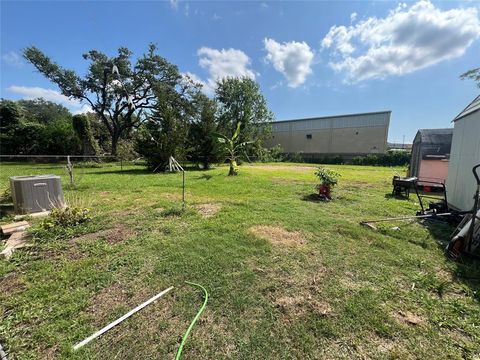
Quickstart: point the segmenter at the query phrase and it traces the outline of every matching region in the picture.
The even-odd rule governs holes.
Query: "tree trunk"
[[[120,134],[119,134],[115,132],[112,135],[111,152],[111,156],[117,156],[118,142],[119,142]]]
[[[230,166],[228,176],[233,176],[237,175],[237,164],[235,160],[230,160]]]

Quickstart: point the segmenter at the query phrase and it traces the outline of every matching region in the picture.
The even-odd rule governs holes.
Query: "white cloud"
[[[207,92],[213,92],[216,86],[217,81],[226,77],[246,77],[255,79],[255,75],[254,71],[250,69],[251,60],[243,51],[231,48],[218,50],[206,47],[202,47],[196,52],[199,57],[199,65],[208,71],[209,75],[208,79],[205,81],[201,81],[198,77],[194,76],[204,84],[205,90]]]
[[[170,1],[170,5],[172,9],[177,10],[178,8],[179,0],[170,0],[169,3]]]
[[[47,89],[39,87],[31,87],[13,85],[7,88],[7,90],[13,93],[22,95],[24,99],[30,99],[42,98],[46,100],[61,104],[70,109],[74,114],[87,112],[92,110],[89,106],[84,104],[77,100],[68,98],[57,91],[52,89]]]
[[[293,41],[289,42],[279,43],[272,39],[265,38],[264,41],[264,46],[267,53],[266,60],[272,64],[275,69],[284,75],[289,86],[295,88],[304,83],[308,75],[312,73],[311,64],[314,57],[314,54],[310,47],[304,42],[297,42]]]
[[[353,12],[350,16],[350,21],[353,22],[356,20],[358,14],[355,12]]]
[[[384,18],[371,17],[349,26],[333,26],[321,42],[322,49],[332,49],[330,66],[337,71],[346,73],[348,81],[355,82],[368,79],[383,78],[392,75],[404,75],[440,62],[462,56],[473,41],[480,37],[480,23],[477,8],[457,8],[443,11],[435,7],[431,2],[422,0],[409,7],[405,4],[400,4]]]
[[[22,67],[24,64],[22,60],[22,57],[17,53],[13,51],[11,51],[7,53],[2,55],[1,58],[5,63],[11,66],[20,67]]]

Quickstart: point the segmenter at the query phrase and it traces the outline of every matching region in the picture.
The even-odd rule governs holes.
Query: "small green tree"
[[[217,117],[216,119],[217,105],[215,100],[210,99],[200,92],[195,100],[197,111],[197,118],[190,124],[188,140],[189,140],[188,159],[196,164],[201,164],[204,169],[208,169],[212,163],[220,161],[223,153],[219,143],[214,135],[217,130]]]
[[[238,174],[237,166],[237,162],[239,155],[239,151],[243,148],[248,144],[253,142],[240,142],[241,126],[241,122],[238,122],[236,129],[231,138],[221,134],[216,133],[215,135],[220,143],[224,145],[224,149],[227,154],[227,159],[229,162],[229,171],[228,176],[234,176]]]
[[[146,159],[148,168],[157,171],[165,171],[168,165],[170,156],[180,159],[185,159],[188,128],[192,118],[195,114],[195,108],[192,100],[198,90],[190,80],[185,80],[180,83],[180,86],[160,86],[154,88],[157,100],[151,115],[145,123],[141,127],[136,140],[136,151]]]
[[[219,105],[218,119],[219,123],[219,132],[226,134],[232,134],[236,129],[238,123],[241,123],[241,132],[239,136],[239,142],[250,142],[255,145],[248,148],[252,150],[260,148],[262,141],[268,137],[270,130],[270,123],[274,118],[273,114],[268,108],[265,98],[261,92],[259,84],[252,79],[246,77],[240,78],[227,77],[218,81],[216,90],[215,97]]]

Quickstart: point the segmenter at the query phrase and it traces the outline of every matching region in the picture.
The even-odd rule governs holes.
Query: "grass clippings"
[[[200,215],[204,218],[210,218],[214,216],[220,211],[221,207],[221,205],[212,203],[206,203],[204,204],[199,204],[194,206]]]
[[[283,228],[278,226],[262,225],[257,225],[250,228],[248,231],[257,237],[266,240],[275,245],[293,246],[302,245],[306,243],[304,235],[300,232],[296,231],[289,231]]]

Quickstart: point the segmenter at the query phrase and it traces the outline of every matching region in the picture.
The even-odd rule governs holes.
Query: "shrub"
[[[285,159],[285,161],[289,162],[298,163],[303,163],[304,161],[304,157],[303,159],[302,153],[289,153]]]
[[[262,147],[258,149],[258,160],[261,162],[280,162],[284,160],[283,148],[282,148],[280,144],[270,148],[264,148]]]
[[[319,167],[315,173],[315,174],[319,179],[320,182],[317,186],[317,188],[321,186],[327,186],[333,188],[338,182],[338,178],[342,176],[338,173],[334,171],[327,168]]]
[[[8,185],[5,189],[0,192],[0,203],[12,203],[13,201],[10,187]]]
[[[75,206],[69,207],[68,206],[64,208],[56,208],[52,209],[48,217],[42,221],[40,227],[45,230],[51,229],[57,227],[73,227],[91,220],[90,210],[87,208]]]
[[[352,164],[357,165],[367,165],[390,166],[400,166],[409,165],[411,157],[411,153],[402,151],[389,150],[386,154],[370,154],[366,156],[358,156],[352,159]]]

